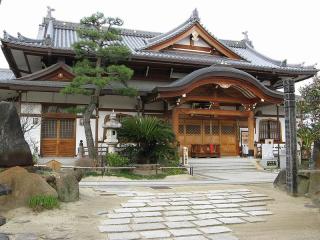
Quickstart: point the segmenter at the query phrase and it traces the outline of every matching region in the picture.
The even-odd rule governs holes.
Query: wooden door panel
[[[235,121],[221,121],[221,155],[226,156],[226,155],[230,156],[237,155],[237,150],[236,131],[236,126]]]
[[[75,119],[56,119],[44,118],[42,122],[41,131],[41,155],[45,157],[49,156],[72,157],[75,156],[75,143],[76,145],[75,136]]]

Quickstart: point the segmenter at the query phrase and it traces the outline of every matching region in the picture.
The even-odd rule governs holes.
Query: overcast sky
[[[307,65],[312,65],[320,62],[320,31],[319,27],[320,5],[320,0],[306,0],[302,1],[296,0],[228,0],[160,0],[156,1],[148,0],[118,0],[114,1],[102,0],[81,1],[77,0],[2,0],[0,7],[0,30],[5,30],[10,34],[15,35],[19,32],[26,37],[36,38],[38,26],[46,15],[46,7],[50,6],[56,10],[52,15],[59,20],[78,22],[81,17],[89,15],[99,10],[109,16],[116,16],[124,19],[124,27],[134,29],[165,32],[185,21],[190,15],[193,9],[197,7],[202,22],[216,37],[224,39],[241,40],[243,31],[248,31],[250,40],[258,51],[272,58],[279,60],[287,59],[289,63],[299,63],[303,62]],[[8,68],[7,63],[1,51],[0,56],[0,68]],[[316,67],[320,68],[320,64]]]

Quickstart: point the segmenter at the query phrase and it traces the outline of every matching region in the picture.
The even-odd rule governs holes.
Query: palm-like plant
[[[301,147],[302,157],[302,159],[309,159],[311,156],[311,148],[313,143],[316,139],[316,135],[313,129],[307,126],[303,125],[297,131],[297,135],[299,139],[300,137],[301,143],[299,143]]]
[[[125,118],[122,122],[122,127],[119,131],[119,137],[122,142],[128,142],[136,144],[136,159],[138,163],[155,163],[167,161],[175,160],[177,155],[174,145],[175,140],[175,136],[170,126],[161,120],[155,117],[145,116],[147,117],[135,117]]]

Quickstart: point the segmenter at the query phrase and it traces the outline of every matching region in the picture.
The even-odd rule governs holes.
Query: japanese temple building
[[[126,64],[134,70],[134,77],[129,81],[129,85],[138,89],[138,97],[133,98],[116,95],[112,85],[105,87],[99,99],[99,105],[91,121],[97,145],[104,145],[104,137],[103,125],[113,109],[119,116],[134,115],[153,115],[170,122],[180,144],[189,148],[193,144],[220,144],[221,156],[236,156],[240,154],[241,144],[247,144],[249,154],[253,156],[255,147],[267,139],[272,139],[276,143],[285,144],[283,94],[280,90],[284,79],[293,79],[297,82],[314,76],[318,70],[313,66],[305,66],[301,64],[288,64],[286,60],[276,61],[256,51],[245,32],[244,39],[237,41],[219,39],[209,32],[200,20],[196,9],[185,22],[165,33],[161,33],[126,29],[121,29],[122,41],[133,52]],[[41,24],[36,38],[29,38],[19,34],[15,37],[5,32],[1,42],[3,52],[12,71],[0,70],[0,99],[4,100],[8,99],[16,101],[21,117],[31,117],[35,123],[41,123],[30,133],[36,141],[41,156],[75,156],[78,143],[82,140],[86,144],[82,116],[69,113],[64,110],[71,106],[80,106],[89,102],[88,96],[78,95],[64,95],[59,92],[75,77],[72,70],[75,60],[75,54],[71,45],[78,40],[76,30],[79,24],[57,20],[49,13]]]

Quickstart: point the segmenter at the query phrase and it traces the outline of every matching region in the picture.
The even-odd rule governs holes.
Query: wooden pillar
[[[178,137],[179,121],[179,114],[178,109],[174,108],[172,110],[172,127],[173,131],[175,134],[176,138]]]
[[[254,112],[252,111],[249,112],[248,121],[248,156],[254,156]]]

